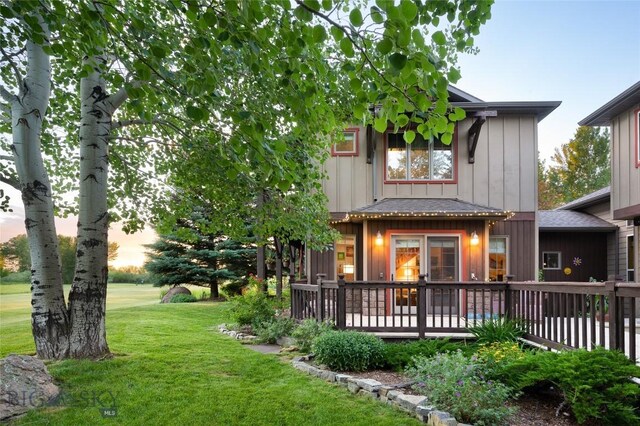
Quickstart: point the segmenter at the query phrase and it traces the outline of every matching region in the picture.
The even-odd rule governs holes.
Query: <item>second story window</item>
[[[636,160],[636,167],[640,167],[640,109],[639,109],[634,112],[635,129],[635,140]]]
[[[403,133],[387,133],[386,178],[390,181],[446,181],[454,179],[454,163],[453,146],[444,144],[437,139],[426,140],[418,133],[410,145],[404,141]]]
[[[346,129],[343,133],[343,138],[335,142],[332,147],[332,156],[358,156],[358,148],[359,142],[358,140],[359,130],[356,128],[353,129]]]

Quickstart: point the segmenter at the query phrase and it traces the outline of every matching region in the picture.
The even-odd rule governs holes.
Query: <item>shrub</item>
[[[333,326],[329,323],[316,321],[315,319],[306,319],[297,327],[293,331],[292,335],[301,352],[309,352],[312,350],[312,346],[316,338],[325,333],[332,330]]]
[[[257,326],[255,331],[259,340],[265,343],[276,343],[277,339],[291,334],[295,326],[295,319],[282,317],[280,318],[273,318],[271,321],[262,323]]]
[[[161,289],[160,294],[160,299],[161,301],[168,292],[169,290],[169,288],[165,288],[167,289]]]
[[[21,272],[16,272],[10,273],[2,278],[2,282],[7,283],[31,283],[31,276],[30,271],[23,271]]]
[[[198,300],[197,299],[194,295],[190,294],[176,294],[171,298],[170,303],[190,303],[195,302]]]
[[[509,342],[514,342],[524,335],[526,330],[522,321],[503,319],[492,319],[468,329],[476,338],[478,343]]]
[[[460,350],[465,354],[471,355],[474,351],[476,347],[475,345],[468,345],[463,342],[452,342],[448,339],[428,339],[409,342],[385,344],[383,366],[385,368],[399,371],[404,369],[411,364],[413,357],[424,357],[428,358],[440,353],[454,352]]]
[[[374,368],[379,367],[383,361],[384,344],[381,339],[373,335],[352,331],[328,331],[317,338],[313,346],[317,361],[333,370],[340,371],[363,371]]]
[[[566,403],[570,406],[578,422],[583,423],[588,420],[595,420],[599,424],[622,425],[640,424],[640,416],[635,412],[640,396],[640,387],[630,381],[630,377],[640,377],[640,369],[622,353],[601,348],[597,348],[592,351],[584,349],[559,353],[549,352],[528,353],[524,358],[505,366],[501,372],[501,378],[522,389],[531,388],[546,383],[550,383],[560,390]]]
[[[485,379],[479,364],[472,358],[467,357],[460,351],[446,354],[438,354],[430,358],[420,357],[414,359],[414,367],[408,369],[407,373],[419,382],[413,387],[416,391],[428,397],[430,402],[440,409],[448,411],[460,421],[480,426],[485,425],[497,425],[506,424],[508,417],[514,413],[515,409],[506,407],[505,403],[512,393],[510,388],[499,382]]]
[[[275,311],[267,296],[260,292],[250,292],[242,296],[238,296],[231,299],[231,313],[233,321],[237,323],[241,326],[248,325],[258,328],[261,323],[270,322],[274,316]]]

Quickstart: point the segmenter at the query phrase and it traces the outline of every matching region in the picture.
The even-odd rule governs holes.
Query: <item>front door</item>
[[[398,282],[414,282],[418,280],[420,273],[423,273],[423,250],[424,236],[394,236],[392,239],[392,256],[391,260],[392,270],[391,280]],[[417,293],[415,289],[399,289],[394,291],[393,299],[394,301],[394,308],[396,312],[415,313],[417,304]]]
[[[458,237],[442,236],[427,236],[428,264],[428,281],[437,282],[455,282],[459,280],[459,241]],[[428,313],[437,314],[454,314],[458,312],[458,302],[455,291],[451,290],[437,289],[428,291]]]
[[[417,282],[420,274],[427,274],[427,282],[455,282],[459,280],[460,272],[459,237],[455,236],[427,235],[392,236],[391,265],[391,280],[397,282]],[[428,314],[454,314],[458,312],[458,302],[455,291],[436,289],[427,292]],[[415,289],[398,289],[393,292],[394,312],[415,313],[417,305],[417,293]]]

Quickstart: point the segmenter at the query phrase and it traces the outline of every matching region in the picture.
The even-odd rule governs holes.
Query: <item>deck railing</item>
[[[633,359],[637,359],[636,312],[639,307],[640,288],[637,284],[609,282],[605,283],[491,282],[427,282],[424,275],[416,282],[389,282],[367,281],[345,282],[342,277],[336,281],[328,281],[320,274],[316,285],[295,283],[291,285],[292,316],[297,319],[314,318],[321,321],[333,321],[339,329],[352,329],[373,332],[411,333],[421,338],[434,333],[467,333],[470,327],[481,324],[493,318],[505,318],[521,320],[526,330],[525,339],[554,348],[592,348],[596,345],[621,350]]]

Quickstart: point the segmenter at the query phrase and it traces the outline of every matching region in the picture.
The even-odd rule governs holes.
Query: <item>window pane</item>
[[[504,281],[507,271],[506,237],[490,237],[489,258],[489,281]]]
[[[432,165],[433,175],[432,179],[437,180],[448,180],[453,179],[453,158],[452,145],[446,145],[438,140],[433,140],[433,152]]]
[[[356,153],[355,144],[355,140],[356,140],[354,132],[344,132],[344,140],[336,142],[333,150],[337,153]]]
[[[388,134],[387,168],[387,179],[394,180],[407,179],[407,172],[406,168],[407,154],[406,144],[403,139],[402,134]]]
[[[543,255],[543,269],[560,269],[560,253],[556,252],[544,252]]]
[[[417,180],[422,179],[426,180],[430,179],[430,163],[429,144],[425,141],[421,135],[417,134],[415,139],[410,145],[409,154],[410,152],[410,169],[409,171],[410,177],[408,178]]]

